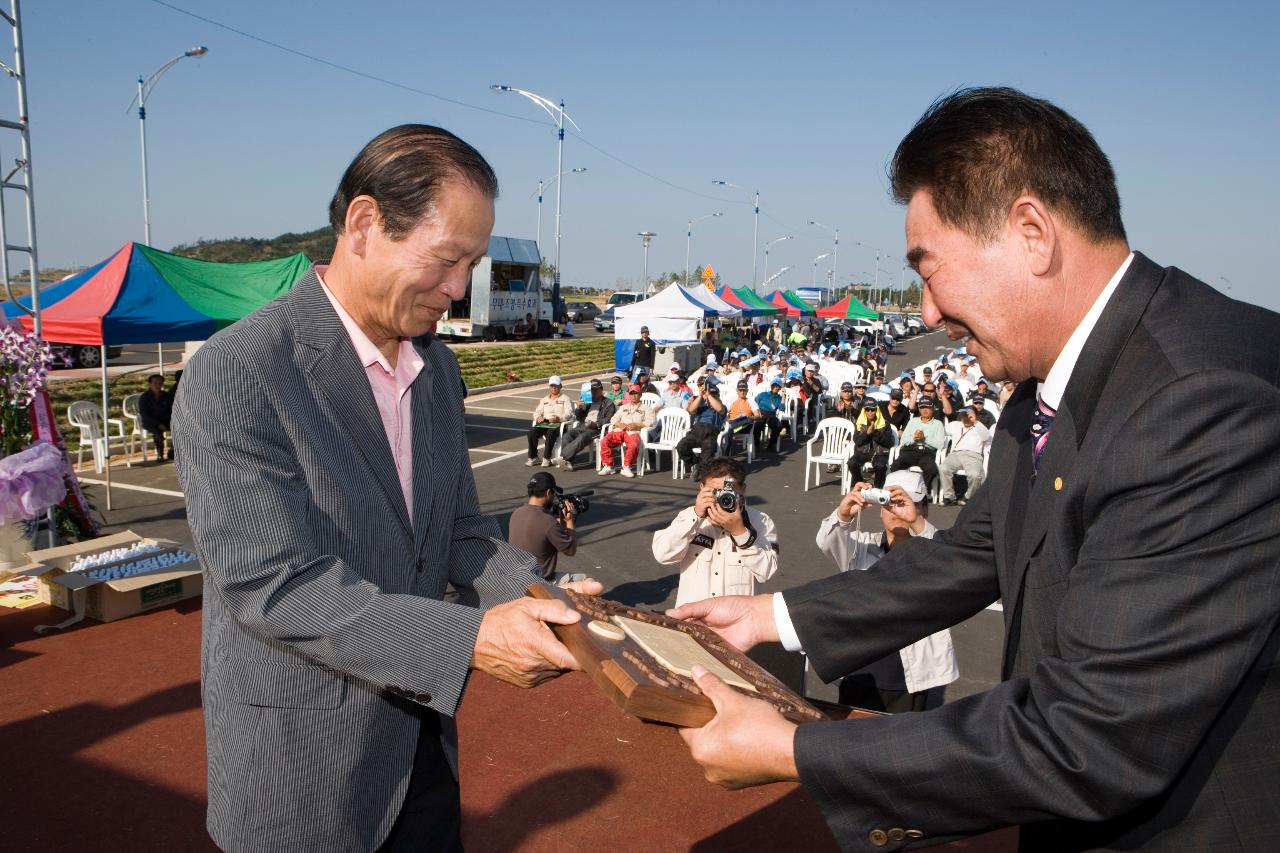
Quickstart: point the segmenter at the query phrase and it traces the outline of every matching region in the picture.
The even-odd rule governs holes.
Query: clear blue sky
[[[461,3],[229,0],[173,3],[246,32],[396,82],[527,119],[523,121],[460,107],[323,66],[145,0],[34,2],[24,4],[42,265],[90,264],[142,233],[137,119],[126,109],[137,79],[194,43],[210,46],[207,57],[180,62],[153,92],[148,117],[154,242],[160,249],[202,238],[269,236],[319,227],[341,171],[364,142],[388,126],[409,121],[439,123],[476,145],[494,164],[502,185],[495,233],[534,237],[536,180],[555,172],[554,132],[528,100],[487,90],[500,81],[564,100],[587,141],[673,185],[639,174],[569,135],[564,166],[590,170],[565,179],[563,265],[566,284],[638,285],[643,266],[638,230],[656,231],[649,271],[683,269],[686,219],[722,209],[695,229],[693,265],[709,262],[733,285],[750,282],[751,214],[740,194],[710,185],[718,177],[761,191],[760,241],[795,233],[771,251],[770,267],[794,266],[786,285],[808,284],[814,256],[831,249],[831,237],[805,224],[810,218],[841,228],[840,281],[874,273],[874,247],[901,256],[903,211],[886,198],[885,166],[899,138],[934,97],[961,84],[1008,84],[1050,98],[1088,125],[1116,166],[1131,244],[1163,264],[1179,266],[1242,299],[1280,309],[1272,259],[1279,238],[1274,201],[1279,197],[1280,17],[1275,3],[1074,2],[1070,4],[980,3]],[[554,195],[544,204],[544,252],[551,254]],[[897,258],[882,263],[882,277],[901,274]],[[13,112],[7,83],[0,98],[5,118]]]

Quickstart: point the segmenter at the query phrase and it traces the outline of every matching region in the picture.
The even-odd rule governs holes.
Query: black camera
[[[720,508],[727,513],[737,512],[742,507],[742,495],[735,487],[735,480],[731,477],[725,477],[723,487],[713,491],[713,497]]]
[[[594,495],[594,490],[585,490],[581,492],[561,495],[553,493],[550,507],[552,515],[560,517],[565,514],[566,506],[571,508],[571,512],[575,517],[586,513],[589,508],[588,497]]]

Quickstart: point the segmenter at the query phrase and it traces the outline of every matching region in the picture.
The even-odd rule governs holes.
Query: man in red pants
[[[641,445],[641,431],[653,426],[654,414],[652,408],[641,405],[641,390],[639,385],[632,385],[627,391],[625,402],[619,406],[601,443],[601,467],[598,473],[602,475],[619,472],[613,463],[614,448],[624,445],[624,456],[620,474],[625,477],[635,477],[633,467]]]

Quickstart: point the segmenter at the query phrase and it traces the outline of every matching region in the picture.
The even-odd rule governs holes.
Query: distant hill
[[[302,252],[315,263],[331,260],[336,240],[331,227],[326,226],[309,232],[301,233],[286,233],[270,239],[258,238],[234,238],[219,240],[200,240],[193,244],[175,246],[170,251],[174,254],[215,262],[243,262],[275,259]]]

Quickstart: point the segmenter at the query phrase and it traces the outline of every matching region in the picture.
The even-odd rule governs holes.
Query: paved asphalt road
[[[674,604],[677,575],[653,561],[650,548],[652,532],[665,526],[680,509],[693,503],[693,482],[672,480],[665,456],[661,470],[636,479],[598,476],[591,470],[555,474],[567,491],[594,489],[590,510],[579,523],[581,542],[576,556],[560,559],[561,570],[586,572],[604,582],[607,596],[633,605],[661,608]],[[826,474],[822,485],[804,492],[804,447],[784,441],[783,456],[753,463],[747,486],[750,503],[771,516],[779,530],[780,567],[776,577],[758,591],[784,590],[833,573],[835,567],[819,551],[814,540],[818,523],[839,501],[838,477]],[[534,387],[473,397],[467,401],[467,439],[483,509],[499,518],[504,530],[510,512],[525,500],[525,487],[532,470],[523,466],[529,415],[544,390]],[[189,542],[184,509],[172,465],[149,463],[113,468],[113,510],[105,513],[110,530],[127,528]],[[998,679],[1003,631],[1001,612],[989,608],[952,629],[962,678],[947,689],[950,700],[990,688]],[[789,684],[798,687],[803,676],[802,658],[771,645],[753,655]],[[891,372],[917,364],[948,344],[944,336],[933,334],[907,341],[890,363]],[[91,498],[105,512],[105,494],[91,470],[84,475]],[[956,509],[934,507],[929,518],[943,529],[954,521]],[[834,692],[810,677],[806,685],[810,695],[827,698]],[[879,529],[878,519],[868,519],[866,529]]]

